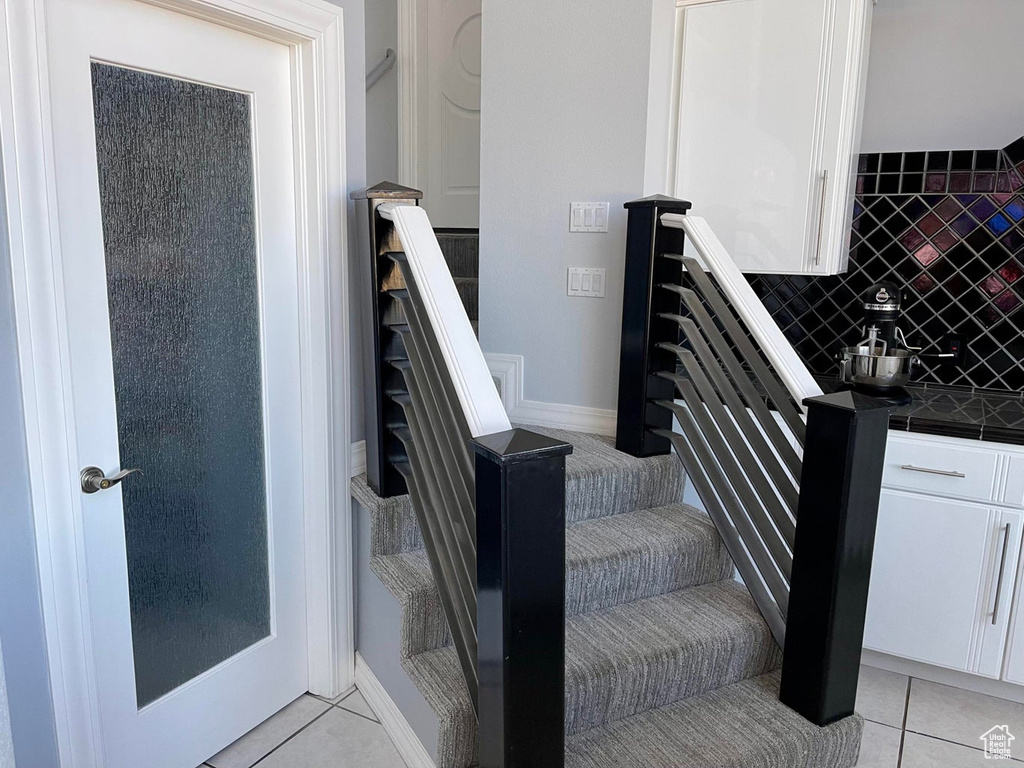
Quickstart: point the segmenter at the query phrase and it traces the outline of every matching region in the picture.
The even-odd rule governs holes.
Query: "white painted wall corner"
[[[357,687],[369,706],[377,716],[408,768],[435,768],[435,763],[412,728],[386,690],[358,651],[355,656],[355,681]]]
[[[355,477],[366,472],[366,445],[365,440],[351,443],[350,463],[351,477]]]
[[[494,353],[484,353],[492,376],[498,381],[503,404],[510,420],[515,423],[551,427],[611,436],[615,435],[616,411],[573,405],[527,400],[524,395],[524,359],[522,355]]]

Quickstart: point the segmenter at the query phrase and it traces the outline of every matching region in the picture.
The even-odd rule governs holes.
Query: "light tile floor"
[[[352,688],[335,699],[328,700],[306,694],[205,762],[200,768],[335,768],[405,768],[405,764],[376,717],[358,690]]]
[[[858,768],[970,768],[993,765],[993,761],[985,756],[981,736],[996,725],[1007,725],[1011,734],[1021,734],[1013,761],[1002,764],[1024,763],[1024,705],[865,666],[862,670],[856,709],[867,720]]]
[[[856,710],[867,720],[858,768],[980,768],[994,764],[985,757],[980,736],[996,725],[1007,725],[1011,733],[1020,734],[1019,756],[1012,763],[1024,763],[1024,705],[865,666],[862,670]],[[203,764],[202,768],[405,768],[405,764],[362,695],[354,688],[331,701],[306,694]]]

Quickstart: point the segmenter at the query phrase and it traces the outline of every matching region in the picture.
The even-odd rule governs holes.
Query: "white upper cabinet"
[[[846,269],[867,46],[872,0],[722,0],[692,3],[682,0],[679,10],[679,105],[674,194],[694,203],[692,213],[706,218],[743,272],[831,275]]]

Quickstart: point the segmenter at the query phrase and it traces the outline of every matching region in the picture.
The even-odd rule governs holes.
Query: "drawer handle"
[[[1003,528],[1003,544],[999,571],[993,609],[992,620],[992,624],[996,626],[1000,604],[1001,594],[1004,578],[1006,562],[1010,537],[1010,524],[1006,524]]]
[[[900,469],[904,470],[957,478],[966,478],[966,474],[958,471],[933,469],[931,468],[925,468],[907,464],[908,465],[901,465]]]

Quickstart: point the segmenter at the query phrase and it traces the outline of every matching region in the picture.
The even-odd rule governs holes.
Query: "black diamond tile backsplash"
[[[883,280],[895,282],[903,288],[904,318],[901,324],[910,344],[935,353],[942,338],[952,332],[968,340],[968,358],[962,367],[925,361],[915,369],[916,382],[1019,391],[1024,389],[1024,210],[1024,141],[1023,137],[1002,150],[981,150],[868,154],[860,156],[848,273],[825,277],[750,275],[751,285],[814,374],[833,374],[836,370],[835,353],[841,345],[855,343],[862,320],[861,297],[868,286]]]

